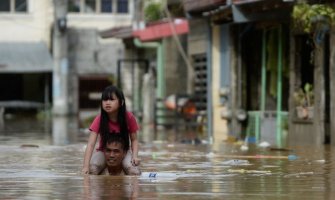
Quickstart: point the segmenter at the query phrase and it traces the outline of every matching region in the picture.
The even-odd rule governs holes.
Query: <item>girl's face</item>
[[[108,114],[117,113],[118,110],[120,106],[119,100],[115,94],[114,93],[110,95],[105,98],[102,99],[102,106],[103,110],[105,110]]]

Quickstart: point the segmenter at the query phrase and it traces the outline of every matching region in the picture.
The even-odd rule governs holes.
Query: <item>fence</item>
[[[248,122],[246,130],[246,139],[250,142],[260,142],[265,141],[270,143],[271,144],[278,144],[278,140],[279,138],[281,144],[286,144],[287,133],[288,125],[288,112],[280,112],[281,118],[281,128],[280,137],[277,136],[277,119],[278,113],[275,111],[263,111],[265,112],[257,111],[249,111],[248,114]]]

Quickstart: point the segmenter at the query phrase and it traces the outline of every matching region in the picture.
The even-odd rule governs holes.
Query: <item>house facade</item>
[[[204,31],[209,27],[207,41],[209,47],[207,51],[209,71],[207,75],[210,86],[210,100],[208,104],[212,112],[211,116],[212,130],[214,141],[231,136],[251,142],[258,142],[266,141],[278,146],[297,145],[301,144],[318,145],[328,143],[333,140],[332,134],[334,130],[331,121],[334,112],[331,100],[333,96],[331,90],[333,77],[332,73],[333,63],[331,43],[332,37],[332,27],[320,29],[316,25],[312,35],[295,31],[292,19],[293,8],[299,2],[274,0],[268,1],[244,1],[240,0],[232,1],[217,0],[209,1],[192,1],[184,0],[184,6],[190,21],[203,20],[208,24],[202,27]],[[303,89],[307,83],[315,89],[306,92],[313,94],[314,103],[309,117],[299,118],[296,109],[295,98],[297,89]],[[314,2],[310,4],[318,3],[330,5],[328,1]],[[189,48],[193,49],[194,45],[189,44]],[[193,35],[192,31],[188,34]]]
[[[2,28],[0,35],[0,78],[2,93],[0,100],[3,108],[14,106],[21,107],[43,108],[49,107],[52,98],[51,93],[51,80],[53,65],[53,61],[50,52],[50,38],[52,22],[52,12],[51,1],[16,1],[8,0],[0,2],[0,25]]]
[[[133,0],[108,1],[96,0],[91,1],[79,0],[54,1],[34,0],[26,0],[20,1],[6,0],[0,2],[0,24],[3,28],[0,34],[1,47],[0,52],[0,73],[2,85],[11,84],[14,88],[5,88],[1,101],[11,101],[15,100],[39,102],[51,108],[54,98],[62,87],[55,87],[55,69],[66,68],[68,73],[66,98],[62,97],[66,103],[68,109],[66,114],[84,116],[92,112],[96,112],[99,106],[99,93],[101,89],[109,84],[116,84],[115,77],[117,67],[116,60],[124,55],[123,45],[118,39],[100,40],[99,31],[108,28],[126,25],[130,25],[133,17]],[[66,57],[58,68],[52,56],[57,50],[59,40],[55,40],[55,25],[59,27],[59,21],[55,19],[55,11],[64,9],[64,31],[62,41],[67,48],[61,53]]]

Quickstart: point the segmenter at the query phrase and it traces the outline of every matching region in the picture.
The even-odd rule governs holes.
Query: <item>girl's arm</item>
[[[137,133],[131,133],[130,136],[131,142],[132,158],[132,164],[137,166],[138,165],[140,164],[140,159],[138,157],[139,145],[137,137]]]
[[[84,156],[84,159],[82,173],[85,174],[89,174],[89,168],[90,162],[95,145],[97,140],[98,134],[94,132],[91,132],[89,137],[87,145]]]

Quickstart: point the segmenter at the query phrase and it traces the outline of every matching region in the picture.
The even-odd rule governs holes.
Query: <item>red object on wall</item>
[[[150,41],[160,39],[166,37],[172,36],[174,34],[180,35],[183,34],[187,34],[189,31],[189,25],[187,20],[183,19],[175,19],[171,22],[162,22],[155,24],[149,25],[143,29],[141,29],[133,31],[133,36],[138,38],[142,41]]]

